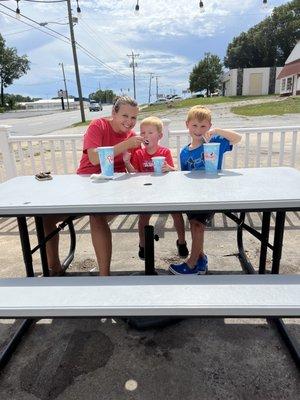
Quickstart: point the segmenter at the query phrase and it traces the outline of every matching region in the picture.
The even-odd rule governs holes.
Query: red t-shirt
[[[101,172],[100,165],[93,165],[89,160],[87,152],[88,149],[106,146],[113,146],[135,135],[135,131],[131,131],[124,133],[118,133],[114,131],[110,123],[109,119],[104,118],[100,118],[92,121],[89,126],[84,136],[83,143],[83,152],[78,169],[77,170],[77,174],[88,174],[99,173]],[[120,154],[114,157],[114,172],[126,172],[125,165],[123,161],[123,156],[124,155]]]
[[[174,167],[174,165],[171,153],[169,149],[164,147],[159,146],[157,150],[154,154],[148,154],[146,148],[138,149],[134,152],[131,158],[131,163],[135,169],[139,172],[154,172],[154,168],[152,159],[150,158],[157,156],[164,156],[166,161],[168,165]]]

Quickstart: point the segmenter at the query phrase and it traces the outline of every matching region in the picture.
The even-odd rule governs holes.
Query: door
[[[251,75],[250,73],[249,86],[249,95],[261,95],[262,93],[262,87],[263,73],[252,73]]]

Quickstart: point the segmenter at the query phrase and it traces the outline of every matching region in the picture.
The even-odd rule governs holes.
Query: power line
[[[83,29],[85,33],[86,33],[91,37],[102,47],[105,52],[109,51],[109,54],[114,53],[114,54],[118,59],[122,57],[122,55],[112,48],[112,46],[107,44],[103,39],[102,41],[102,37],[95,32],[90,25],[86,23],[83,17],[82,17],[80,21],[80,24],[78,24],[78,28],[79,28]]]
[[[81,50],[85,52],[90,58],[92,57],[97,61],[105,68],[119,75],[129,78],[130,77],[126,75],[121,73],[110,66],[104,62],[96,56],[83,46],[77,42],[76,41],[77,46],[81,48]],[[26,22],[15,17],[2,11],[0,11],[2,13],[23,23],[36,29],[40,30],[40,31],[45,33],[58,39],[59,38],[37,27],[31,25]],[[68,40],[68,42],[64,41],[65,40],[59,39],[65,42],[66,43],[70,44],[70,39],[67,37],[52,29],[45,26],[45,30],[46,29]],[[36,21],[22,14],[20,14],[21,16],[38,25],[40,24]],[[14,10],[4,5],[0,4],[0,6],[4,7],[10,10],[10,11],[14,12]]]
[[[52,29],[45,26],[45,30],[46,29],[52,32],[53,32],[58,35],[61,36],[66,39],[69,40],[69,38],[59,32],[56,31]],[[40,26],[40,23],[36,21],[29,17],[25,16],[25,15],[20,13],[19,15],[28,20]],[[5,5],[1,4],[0,5],[1,6],[15,13],[15,11],[9,7]],[[25,22],[21,20],[19,20],[22,22]],[[17,19],[19,18],[14,18]]]
[[[46,34],[64,42],[65,43],[70,44],[70,41],[68,41],[68,42],[52,34],[41,29],[26,22],[22,20],[20,20],[14,16],[11,15],[5,12],[0,10],[0,14],[1,13],[20,22],[24,24],[40,31]],[[1,7],[1,3],[0,5]]]
[[[66,0],[22,0],[24,1],[38,3],[55,3],[66,2]]]
[[[116,70],[112,67],[105,63],[91,52],[91,51],[87,49],[83,46],[77,42],[76,41],[77,46],[91,58],[92,58],[102,65],[104,67],[108,69],[117,74],[126,78],[129,78],[129,76],[122,73]]]
[[[17,34],[23,33],[31,30],[35,28],[28,28],[30,29],[20,30],[22,31],[16,31],[3,34],[5,35],[5,36]]]

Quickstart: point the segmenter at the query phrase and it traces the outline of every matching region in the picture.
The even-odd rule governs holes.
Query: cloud
[[[141,55],[137,59],[137,80],[139,84],[139,92],[146,96],[149,77],[148,73],[153,72],[158,78],[161,85],[187,88],[189,74],[194,64],[201,59],[205,51],[216,52],[222,59],[227,45],[232,37],[263,19],[267,12],[260,7],[262,0],[203,0],[206,12],[200,13],[198,0],[141,0],[139,16],[134,15],[135,0],[103,0],[99,1],[79,0],[82,13],[82,18],[74,28],[77,42],[95,57],[90,57],[78,48],[77,52],[82,80],[88,91],[99,85],[115,88],[132,87],[132,71],[129,65],[131,50]],[[71,82],[75,82],[74,66],[71,45],[58,39],[34,29],[24,33],[5,36],[5,32],[20,31],[30,27],[0,13],[1,31],[7,41],[7,45],[16,47],[20,54],[27,54],[31,62],[31,70],[13,86],[9,90],[19,90],[21,84],[31,85],[36,84],[37,92],[42,82],[61,82],[62,77],[59,62],[64,62],[67,77]],[[21,1],[19,5],[22,13],[28,17],[39,22],[49,22],[47,27],[67,37],[70,35],[68,23],[66,3],[53,3],[53,5]],[[56,92],[56,83],[45,86],[44,92]],[[15,10],[16,4],[14,0],[0,3]],[[272,0],[272,4],[276,6],[288,1]],[[0,11],[4,11],[13,16],[14,12],[0,7]],[[73,11],[76,16],[76,2],[72,0]],[[59,36],[45,28],[40,28],[55,36]],[[39,26],[23,18],[22,20],[37,27]],[[111,67],[114,71],[105,68],[104,63]]]

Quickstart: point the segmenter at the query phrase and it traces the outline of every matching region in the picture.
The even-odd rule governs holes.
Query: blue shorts
[[[207,226],[212,219],[215,213],[214,212],[204,213],[191,212],[187,212],[186,214],[188,218],[189,222],[191,220],[195,220],[201,223],[206,226]]]

